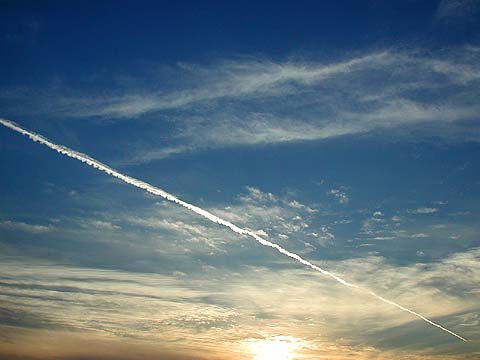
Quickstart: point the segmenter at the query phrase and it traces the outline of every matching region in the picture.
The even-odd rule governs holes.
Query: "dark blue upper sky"
[[[98,1],[94,2],[74,1],[68,3],[60,1],[3,1],[1,6],[0,45],[3,65],[1,71],[2,82],[9,85],[24,82],[49,81],[53,77],[61,77],[77,86],[93,73],[130,70],[151,63],[173,64],[177,62],[203,62],[217,56],[248,55],[266,56],[279,60],[295,54],[320,54],[323,58],[334,57],[340,54],[382,47],[411,47],[427,45],[430,49],[479,41],[479,24],[471,19],[440,21],[433,17],[438,8],[438,1],[420,1],[342,1],[328,2],[308,1],[292,2],[210,1],[206,2],[190,1],[175,2],[167,1],[144,1],[138,2]]]

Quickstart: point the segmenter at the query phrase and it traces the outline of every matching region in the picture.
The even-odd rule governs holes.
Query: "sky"
[[[178,1],[4,1],[0,3],[0,120],[0,293],[0,359],[122,360],[151,359],[174,360],[353,360],[458,360],[480,358],[480,22],[480,0],[342,1]],[[241,234],[163,197],[149,193],[21,135],[6,124],[6,120],[90,157],[131,178],[141,180],[242,229]],[[283,254],[256,238],[278,246],[347,282],[348,286]],[[468,340],[466,342],[377,297],[370,292],[417,313]]]

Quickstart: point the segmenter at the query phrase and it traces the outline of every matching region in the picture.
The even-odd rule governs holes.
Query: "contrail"
[[[343,279],[336,275],[315,265],[296,254],[289,251],[283,248],[279,245],[271,242],[259,236],[251,230],[241,228],[236,225],[192,204],[186,202],[163,190],[140,180],[127,176],[92,158],[85,154],[76,151],[62,145],[55,144],[43,136],[27,130],[12,121],[0,118],[0,123],[5,126],[15,131],[60,153],[75,159],[117,178],[129,184],[144,190],[155,195],[160,196],[169,201],[180,205],[213,222],[227,227],[238,234],[247,235],[253,238],[262,245],[270,247],[312,269],[330,277],[340,283],[351,288],[355,288],[367,293],[381,301],[396,307],[401,310],[409,313],[442,330],[466,342],[468,341],[461,336],[453,332],[430,320],[422,315],[380,296],[369,290],[364,289]]]

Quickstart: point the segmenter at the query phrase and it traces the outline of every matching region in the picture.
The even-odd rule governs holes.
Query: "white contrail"
[[[78,160],[134,186],[145,190],[150,193],[163,197],[167,200],[178,204],[215,223],[226,226],[238,234],[251,236],[261,244],[275,249],[279,252],[323,274],[332,278],[343,285],[361,290],[373,296],[379,300],[411,314],[440,329],[466,342],[466,339],[419,314],[396,303],[380,296],[369,290],[363,289],[356,285],[346,281],[334,274],[315,265],[296,254],[289,251],[276,244],[262,238],[252,231],[238,227],[234,224],[215,215],[201,208],[186,202],[163,190],[142,181],[123,174],[92,158],[85,154],[76,151],[62,145],[57,145],[46,138],[40,135],[27,130],[12,121],[0,118],[0,123],[5,126],[28,137],[34,141],[43,144],[60,153]]]

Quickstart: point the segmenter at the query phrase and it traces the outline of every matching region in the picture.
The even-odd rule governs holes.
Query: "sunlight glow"
[[[295,351],[301,347],[299,342],[296,338],[287,336],[278,336],[268,339],[251,339],[247,341],[247,346],[248,350],[253,357],[252,360],[291,360],[295,354]]]

